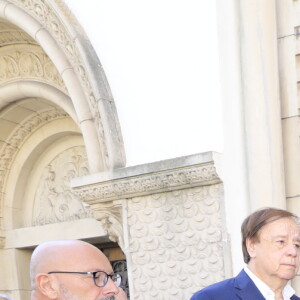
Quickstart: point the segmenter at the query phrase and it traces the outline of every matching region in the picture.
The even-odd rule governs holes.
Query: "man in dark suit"
[[[299,265],[300,249],[300,227],[299,218],[287,211],[273,208],[264,208],[253,213],[245,219],[241,227],[242,237],[242,245],[244,260],[246,264],[245,268],[235,277],[214,284],[199,291],[192,296],[191,300],[277,300],[300,300],[295,294],[293,288],[289,285],[288,281],[295,277],[297,273]]]

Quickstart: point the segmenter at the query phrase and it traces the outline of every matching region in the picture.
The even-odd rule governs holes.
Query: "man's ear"
[[[256,256],[256,243],[253,238],[247,238],[246,240],[246,244],[247,250],[250,256],[250,258],[255,258]]]
[[[58,295],[59,293],[58,289],[58,285],[54,279],[49,276],[50,275],[43,273],[41,273],[36,276],[36,286],[39,291],[50,299],[58,299]]]

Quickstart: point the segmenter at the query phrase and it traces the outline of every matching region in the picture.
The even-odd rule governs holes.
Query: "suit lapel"
[[[243,269],[234,279],[234,283],[233,283],[237,297],[242,300],[265,300],[265,299],[253,282]],[[294,300],[300,300],[300,298],[295,295],[294,295],[289,299]]]
[[[239,299],[246,300],[254,300],[252,299],[259,300],[265,300],[265,299],[253,282],[243,269],[236,277],[234,283],[236,294]]]
[[[243,289],[237,290],[237,294],[240,299],[245,300],[265,300],[265,299],[258,289],[257,290],[256,286],[252,287],[249,286]]]

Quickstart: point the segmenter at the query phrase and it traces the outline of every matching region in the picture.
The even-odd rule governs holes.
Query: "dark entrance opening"
[[[121,287],[123,288],[127,295],[128,300],[130,300],[129,287],[128,280],[127,263],[125,255],[117,243],[107,243],[103,244],[93,244],[102,251],[110,261],[113,268],[114,272],[119,273],[122,277],[122,283]]]

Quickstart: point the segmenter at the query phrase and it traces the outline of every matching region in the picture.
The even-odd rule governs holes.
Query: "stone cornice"
[[[175,190],[193,187],[220,183],[221,179],[217,173],[216,168],[213,161],[207,163],[195,165],[186,166],[164,170],[132,176],[101,181],[91,184],[73,187],[75,192],[80,200],[84,201],[89,204],[91,204],[119,199],[129,198]]]

